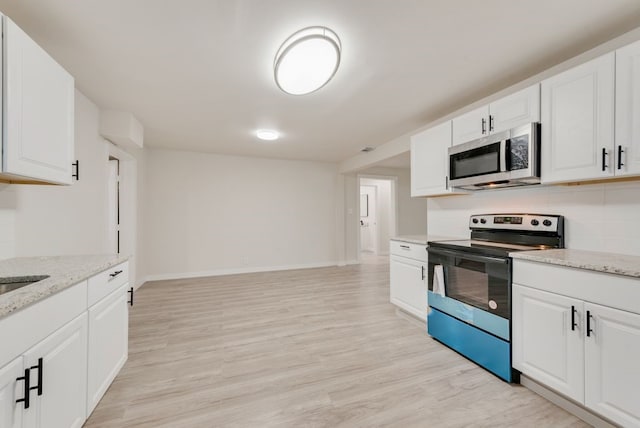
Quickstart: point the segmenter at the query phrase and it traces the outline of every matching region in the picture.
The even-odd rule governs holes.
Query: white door
[[[42,389],[42,395],[38,395],[32,390],[32,402],[33,410],[25,412],[25,426],[31,428],[80,428],[86,420],[87,386],[87,315],[84,313],[29,350],[24,356],[26,366],[38,366],[38,359],[43,358]],[[31,378],[37,380],[37,369],[31,371]],[[37,385],[34,380],[33,386]]]
[[[616,51],[616,86],[615,139],[615,176],[640,175],[640,120],[637,120],[640,116],[640,41]]]
[[[530,377],[581,403],[584,401],[584,356],[583,339],[584,329],[581,320],[583,313],[583,303],[578,300],[514,284],[513,288],[512,331],[512,339],[513,367]],[[572,308],[574,312],[573,317],[574,322],[572,327]]]
[[[109,173],[108,182],[108,214],[107,212],[108,226],[109,252],[113,254],[120,254],[120,215],[119,196],[120,192],[119,185],[119,160],[115,159],[109,159],[108,166]]]
[[[427,299],[426,274],[426,268],[427,264],[424,262],[402,257],[390,256],[390,292],[391,302],[422,319],[426,319]]]
[[[490,104],[489,109],[490,116],[489,123],[489,131],[492,133],[505,131],[526,124],[540,121],[540,84],[536,84],[532,86],[505,97]]]
[[[433,196],[451,193],[451,191],[448,185],[448,151],[452,141],[451,120],[444,123],[424,131],[411,137],[411,197],[424,196]]]
[[[360,200],[360,214],[361,251],[376,253],[377,245],[377,214],[376,210],[377,202],[376,186],[362,185],[360,188],[361,199]]]
[[[541,149],[542,162],[541,177],[543,183],[565,182],[579,180],[606,178],[614,174],[614,66],[614,53],[610,53],[543,81],[542,85],[541,128],[542,126]]]
[[[452,144],[455,145],[465,143],[480,138],[489,134],[489,122],[488,124],[489,109],[488,105],[471,111],[453,119],[452,122]]]
[[[55,183],[70,184],[74,149],[74,79],[25,33],[7,17],[3,17],[5,48],[4,104],[5,130],[3,145],[3,171],[9,173]]]
[[[19,357],[10,363],[0,369],[0,427],[5,428],[22,428],[22,416],[24,411],[24,403],[16,403],[16,400],[24,398],[24,380],[16,380],[20,377],[24,376],[23,357]]]
[[[585,390],[585,404],[590,408],[625,427],[640,427],[640,315],[592,304],[586,302],[585,307],[591,317],[590,326],[592,330],[589,336],[585,338],[586,381]]]
[[[89,309],[89,343],[88,366],[88,392],[87,401],[88,415],[92,412],[126,361],[128,350],[128,318],[127,295],[128,285],[125,285]]]

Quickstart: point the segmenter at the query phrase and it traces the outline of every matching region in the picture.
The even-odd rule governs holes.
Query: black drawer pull
[[[607,163],[606,162],[606,158],[608,154],[606,148],[602,148],[602,171],[606,171],[608,167]]]
[[[617,169],[620,170],[622,169],[622,166],[624,166],[624,163],[622,163],[622,153],[626,152],[623,150],[621,145],[618,145],[617,162]]]
[[[571,330],[574,331],[577,326],[575,319],[576,311],[575,307],[572,304],[571,309]]]
[[[127,291],[130,295],[130,299],[127,303],[132,307],[133,306],[134,296],[134,288],[132,287]]]
[[[123,270],[119,270],[114,272],[109,275],[112,278],[114,278],[123,272]]]
[[[37,396],[41,396],[43,392],[43,358],[39,358],[38,360],[38,364],[35,366],[33,366],[29,369],[32,370],[38,369],[38,376],[37,378],[38,384],[35,386],[30,387],[30,390],[37,390]]]
[[[589,310],[586,313],[586,331],[587,329],[586,336],[589,337],[590,337],[592,332],[594,332],[591,327],[591,320],[592,316]]]
[[[18,399],[17,398],[16,403],[24,402],[24,408],[27,409],[30,407],[30,369],[25,369],[24,376],[16,378],[16,382],[21,380],[24,381],[24,389],[23,387],[24,394],[24,398]]]
[[[408,250],[410,249],[410,247],[406,245],[400,245],[400,248]]]

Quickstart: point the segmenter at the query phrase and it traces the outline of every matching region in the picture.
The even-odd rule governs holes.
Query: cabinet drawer
[[[413,259],[422,261],[427,262],[427,256],[426,245],[416,244],[409,243],[400,241],[393,241],[393,239],[390,243],[390,253],[397,256],[406,257]]]
[[[124,262],[98,274],[88,280],[88,305],[89,307],[96,303],[100,300],[113,292],[128,282],[129,277],[128,262]]]
[[[83,281],[59,292],[0,320],[0,338],[4,338],[0,343],[0,366],[12,360],[74,318],[87,310],[87,282]],[[11,340],[3,340],[8,337]]]

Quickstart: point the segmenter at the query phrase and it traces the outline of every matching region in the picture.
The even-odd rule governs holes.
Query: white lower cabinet
[[[126,361],[128,353],[128,331],[127,284],[120,288],[89,309],[89,338],[87,414],[91,414],[106,391]]]
[[[77,317],[0,370],[0,428],[80,428],[86,420],[87,356],[87,317],[86,313]]]
[[[576,401],[583,401],[584,393],[584,351],[581,327],[575,324],[571,325],[571,315],[572,307],[575,311],[582,310],[582,302],[567,297],[513,284],[512,288],[513,300],[513,367]],[[574,321],[578,315],[574,313]]]
[[[427,299],[426,274],[427,274],[427,254],[425,245],[405,243],[400,243],[392,241],[390,261],[390,301],[404,310],[418,317],[423,320],[426,319]],[[402,251],[401,255],[397,254]]]
[[[22,406],[16,403],[16,400],[23,397],[23,383],[15,381],[24,375],[24,368],[22,355],[0,369],[0,427],[5,428],[23,428],[22,419],[23,413]]]
[[[514,268],[512,329],[513,355],[513,367],[532,379],[574,400],[594,412],[624,427],[640,427],[640,402],[638,398],[638,388],[640,377],[640,314],[595,303],[587,300],[605,300],[624,308],[637,306],[637,301],[616,303],[623,300],[624,287],[630,286],[629,299],[640,285],[640,281],[600,274],[590,274],[573,269],[541,267],[539,271],[530,264],[523,264],[523,269],[519,271],[519,261],[515,261]],[[516,284],[519,279],[528,285]],[[603,292],[605,286],[610,293]]]
[[[640,315],[589,303],[585,303],[586,315],[590,317],[590,334],[585,341],[585,357],[587,382],[585,386],[585,402],[586,406],[626,427],[640,427],[640,398],[638,386],[640,382]]]

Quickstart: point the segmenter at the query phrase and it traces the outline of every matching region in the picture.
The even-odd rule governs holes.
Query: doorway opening
[[[397,177],[365,175],[358,175],[359,198],[358,253],[359,261],[372,256],[387,256],[389,252],[389,240],[397,234],[397,199],[396,195]]]

